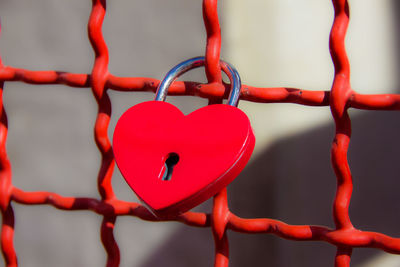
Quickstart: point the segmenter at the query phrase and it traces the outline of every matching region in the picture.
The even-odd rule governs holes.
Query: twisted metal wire
[[[92,0],[92,9],[88,24],[89,38],[95,54],[95,61],[91,74],[82,74],[52,71],[33,71],[4,66],[0,58],[0,203],[2,216],[1,239],[1,250],[7,267],[17,267],[17,258],[13,243],[14,231],[14,216],[12,202],[30,205],[50,205],[62,210],[91,210],[104,218],[101,227],[101,239],[107,254],[107,267],[119,266],[120,256],[118,245],[115,240],[113,231],[118,216],[127,215],[150,221],[160,221],[141,204],[123,201],[116,198],[111,183],[112,175],[115,164],[109,139],[107,133],[111,115],[111,103],[107,90],[128,91],[155,91],[160,81],[152,78],[117,77],[109,73],[108,68],[109,53],[101,31],[106,9],[106,0]],[[215,267],[226,267],[229,263],[229,244],[227,236],[228,230],[244,233],[258,233],[273,234],[286,239],[301,241],[312,240],[326,242],[338,247],[335,262],[335,267],[349,267],[353,248],[360,247],[367,247],[380,249],[389,253],[400,254],[400,240],[380,233],[362,231],[353,227],[349,215],[349,207],[352,191],[352,178],[347,158],[348,147],[351,135],[351,122],[348,113],[349,108],[373,110],[400,110],[400,94],[367,95],[359,94],[350,88],[350,67],[345,48],[344,42],[349,19],[349,8],[347,0],[332,0],[334,6],[335,14],[330,36],[330,51],[335,70],[335,74],[331,91],[311,91],[293,88],[259,88],[242,84],[241,99],[254,102],[269,103],[292,103],[311,106],[330,106],[336,129],[331,151],[332,164],[337,178],[337,189],[333,207],[333,218],[336,228],[332,229],[323,226],[301,225],[290,225],[280,221],[268,218],[250,219],[241,218],[229,210],[227,200],[228,194],[226,188],[215,196],[211,213],[188,212],[180,215],[163,218],[162,221],[174,221],[197,227],[211,227],[215,243]],[[31,84],[62,84],[72,87],[91,88],[98,105],[98,112],[94,128],[96,144],[102,157],[97,179],[100,199],[68,197],[49,192],[26,192],[12,185],[11,165],[6,152],[7,118],[3,103],[3,91],[5,82],[19,81]],[[205,69],[208,81],[207,85],[194,82],[174,82],[168,92],[174,95],[194,95],[209,99],[211,103],[218,102],[227,97],[228,91],[227,85],[222,83],[219,61],[221,44],[221,34],[217,10],[218,0],[203,0],[203,16],[207,34],[206,59]]]

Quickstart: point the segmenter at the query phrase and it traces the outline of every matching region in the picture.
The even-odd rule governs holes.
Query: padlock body
[[[232,106],[221,104],[207,106],[185,115],[176,107],[170,103],[159,101],[149,101],[133,106],[122,115],[115,128],[113,139],[113,149],[116,162],[125,180],[141,200],[157,215],[168,215],[185,212],[216,194],[230,183],[240,172],[249,160],[255,145],[255,138],[248,118],[244,112],[237,108]],[[167,167],[166,160],[174,155],[175,162],[168,181],[164,179]]]

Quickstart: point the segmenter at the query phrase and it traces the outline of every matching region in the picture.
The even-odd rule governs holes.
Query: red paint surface
[[[229,244],[227,236],[228,230],[244,233],[256,233],[273,234],[286,239],[301,241],[311,240],[325,242],[337,247],[337,253],[334,263],[336,267],[349,267],[353,248],[362,247],[376,248],[391,253],[400,254],[400,239],[374,232],[368,232],[356,229],[352,225],[348,211],[352,190],[352,179],[347,159],[347,153],[351,135],[351,123],[347,110],[351,108],[374,110],[400,110],[400,94],[362,95],[351,89],[349,67],[344,43],[349,17],[348,4],[346,0],[332,0],[335,11],[335,15],[330,36],[330,49],[335,71],[333,85],[331,91],[314,91],[292,88],[260,88],[243,85],[241,89],[241,99],[261,103],[292,103],[311,106],[330,106],[335,123],[336,130],[331,152],[333,166],[338,182],[336,195],[334,199],[333,217],[336,227],[332,229],[323,226],[301,225],[289,225],[283,222],[268,218],[248,219],[241,218],[229,211],[227,200],[227,190],[223,189],[215,196],[213,209],[209,214],[190,212],[161,219],[156,217],[140,204],[118,200],[114,195],[111,183],[114,161],[110,143],[107,133],[111,112],[111,105],[107,90],[130,91],[155,91],[159,81],[152,78],[126,77],[116,77],[108,72],[108,52],[101,30],[106,11],[105,0],[94,0],[88,26],[89,39],[95,52],[95,62],[91,74],[81,74],[53,71],[33,71],[4,66],[0,60],[0,103],[1,107],[0,126],[0,205],[2,216],[1,239],[2,251],[6,267],[17,266],[17,257],[13,243],[14,229],[14,213],[12,207],[12,202],[31,205],[47,204],[63,210],[90,210],[102,216],[101,239],[107,254],[107,267],[119,266],[119,250],[113,234],[116,218],[122,215],[129,215],[150,221],[175,221],[198,227],[211,227],[215,242],[215,267],[229,266]],[[5,84],[12,81],[20,81],[32,84],[64,84],[72,87],[91,88],[99,107],[95,127],[95,139],[102,157],[98,178],[99,199],[61,196],[51,192],[25,192],[12,185],[11,166],[6,153],[7,117],[4,108],[2,94]],[[212,102],[219,102],[229,94],[228,87],[220,82],[219,61],[221,36],[217,14],[217,0],[203,0],[204,19],[207,32],[206,63],[206,71],[209,84],[200,84],[193,82],[174,82],[168,92],[174,95],[194,95],[207,98]]]
[[[150,101],[133,106],[124,113],[119,120],[114,131],[113,144],[114,155],[118,166],[126,181],[136,194],[157,214],[173,214],[185,212],[213,196],[229,184],[240,172],[244,167],[249,159],[254,148],[255,138],[248,117],[239,109],[232,106],[221,104],[207,106],[197,110],[185,116],[178,108],[166,102],[156,101]],[[173,168],[171,179],[167,181],[162,179],[165,171],[165,162],[172,153],[178,155],[179,160]]]

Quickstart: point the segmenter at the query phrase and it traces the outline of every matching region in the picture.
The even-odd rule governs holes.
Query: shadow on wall
[[[264,217],[278,219],[290,224],[313,224],[334,227],[331,212],[336,186],[336,179],[330,164],[330,147],[334,131],[333,123],[290,138],[281,140],[265,151],[248,166],[243,173],[229,186],[229,201],[231,210],[242,217]],[[363,111],[353,115],[353,134],[349,154],[349,159],[354,181],[354,188],[350,211],[350,215],[354,225],[361,230],[376,231],[393,236],[400,236],[400,220],[396,208],[400,202],[398,173],[400,173],[400,166],[397,161],[396,153],[400,148],[400,140],[396,137],[399,130],[397,112],[389,111]],[[284,240],[279,237],[267,234],[254,235],[229,232],[230,246],[230,266],[272,266],[276,267],[303,266],[333,266],[336,247],[323,242],[301,242]],[[143,263],[141,267],[162,266],[212,266],[214,245],[209,229],[199,229],[182,226]],[[360,266],[377,254],[379,250],[360,248],[353,251],[352,266]]]

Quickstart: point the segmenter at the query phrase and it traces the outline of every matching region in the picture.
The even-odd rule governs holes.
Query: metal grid
[[[32,205],[48,204],[62,210],[90,210],[103,217],[101,228],[101,239],[107,254],[107,266],[119,266],[120,254],[113,232],[117,217],[124,215],[134,216],[147,221],[160,221],[140,204],[120,200],[116,198],[111,183],[114,161],[111,145],[107,133],[111,115],[111,102],[107,90],[128,91],[155,91],[160,81],[152,78],[116,77],[108,72],[108,49],[102,34],[102,26],[106,10],[106,0],[92,0],[92,9],[88,24],[88,35],[96,56],[91,74],[82,74],[52,71],[33,71],[4,66],[0,60],[0,102],[1,108],[0,127],[0,204],[2,215],[1,246],[6,266],[17,266],[17,258],[13,243],[14,231],[14,214],[11,202]],[[188,212],[178,216],[162,219],[166,221],[177,221],[191,226],[211,228],[215,243],[215,266],[221,267],[229,265],[229,245],[227,235],[227,230],[245,233],[270,233],[290,240],[303,241],[310,240],[327,242],[337,247],[335,266],[340,267],[349,266],[353,247],[369,247],[383,250],[389,253],[400,254],[400,240],[380,233],[362,231],[354,228],[349,217],[349,207],[352,191],[352,178],[347,159],[347,155],[351,134],[351,122],[348,113],[349,108],[373,110],[400,110],[400,95],[391,94],[379,95],[367,95],[359,94],[352,90],[350,84],[350,68],[345,49],[344,41],[349,20],[349,9],[347,0],[332,0],[334,6],[335,14],[330,36],[330,51],[335,70],[335,74],[331,91],[310,91],[293,88],[259,88],[243,85],[241,89],[241,100],[265,103],[293,103],[311,106],[330,106],[336,129],[331,151],[331,160],[337,179],[337,188],[333,208],[333,217],[336,227],[332,229],[323,226],[301,225],[289,225],[283,222],[268,218],[254,219],[241,218],[230,211],[227,202],[227,189],[223,190],[214,197],[212,213]],[[68,197],[49,192],[26,192],[13,186],[12,179],[11,165],[6,152],[7,118],[3,103],[3,94],[4,84],[9,81],[19,81],[31,84],[62,84],[72,87],[91,88],[98,105],[98,111],[95,127],[95,140],[102,157],[97,179],[101,199]],[[217,0],[203,0],[203,16],[207,32],[206,63],[205,67],[208,84],[201,84],[194,82],[174,82],[168,93],[176,95],[192,95],[208,98],[211,103],[218,103],[228,95],[228,86],[222,82],[219,62],[221,43],[221,37],[217,9]]]

